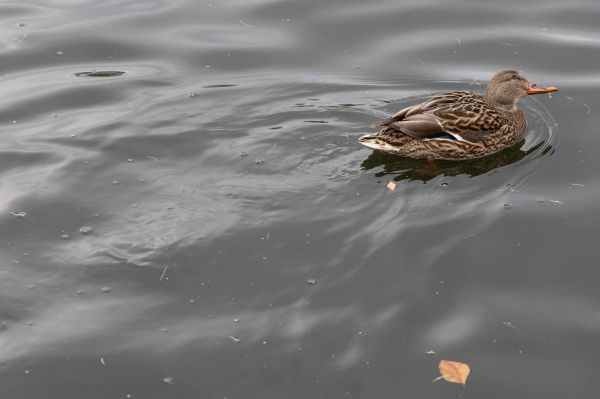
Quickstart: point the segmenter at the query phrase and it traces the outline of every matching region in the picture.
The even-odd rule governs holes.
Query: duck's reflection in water
[[[545,142],[541,142],[526,150],[522,149],[526,140],[522,140],[515,145],[488,156],[471,160],[451,161],[438,160],[432,161],[400,157],[375,150],[360,164],[364,170],[370,170],[379,167],[384,167],[381,171],[375,173],[375,177],[381,177],[394,174],[393,180],[397,181],[406,180],[418,180],[426,182],[438,176],[453,176],[464,174],[470,177],[478,176],[489,172],[495,169],[513,164],[534,153],[544,146],[543,151],[538,155],[544,155],[552,151],[552,147]]]

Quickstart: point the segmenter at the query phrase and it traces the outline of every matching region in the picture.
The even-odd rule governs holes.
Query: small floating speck
[[[507,209],[513,208],[512,207],[512,205],[507,203],[505,205],[504,203],[504,208]]]
[[[448,183],[447,182],[443,182],[439,185],[442,187],[447,187],[448,185]]]
[[[265,160],[261,158],[257,159],[255,161],[256,164],[263,165],[265,162]]]
[[[316,279],[312,278],[308,279],[306,281],[307,284],[312,285],[316,284]]]
[[[290,18],[284,18],[283,17],[282,22],[286,23],[290,23],[292,22]]]
[[[187,95],[191,98],[193,98],[197,97],[197,93],[193,92],[191,92]]]
[[[99,78],[116,77],[124,75],[126,72],[122,71],[110,70],[101,71],[103,70],[99,71],[89,71],[79,72],[75,73],[75,76],[79,77],[90,78]]]
[[[171,385],[175,383],[175,381],[173,377],[168,376],[163,378],[163,382],[168,385]]]
[[[557,200],[549,200],[549,202],[561,205],[564,205],[564,202]]]
[[[237,323],[238,322],[241,320],[238,318],[234,318],[233,321]]]
[[[127,162],[131,163],[135,161],[131,158],[129,158],[128,157]]]
[[[277,126],[269,128],[269,130],[278,130],[283,128],[283,126]]]
[[[394,181],[389,181],[386,187],[391,191],[394,191],[396,189],[397,185]]]
[[[10,212],[10,215],[21,218],[25,218],[27,217],[27,213],[23,211],[12,211],[14,212]]]
[[[79,230],[80,233],[84,235],[88,235],[92,233],[93,232],[93,228],[90,226],[82,226]]]
[[[115,180],[113,181],[112,182],[113,185],[118,185],[119,183],[119,181]]]
[[[56,54],[58,56],[62,56],[64,53],[61,51],[57,51]]]
[[[240,157],[244,157],[248,155],[248,153],[244,151],[240,153]]]
[[[111,291],[111,287],[107,286],[103,287],[102,286],[101,290],[103,293],[107,293]]]
[[[21,27],[25,27],[26,25],[26,24],[22,22],[18,22],[17,21],[16,26],[20,28]]]
[[[61,237],[61,239],[65,240],[70,238],[70,235],[68,234],[62,234]]]

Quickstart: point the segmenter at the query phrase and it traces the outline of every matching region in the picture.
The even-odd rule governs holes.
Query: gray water
[[[0,232],[0,377],[3,398],[457,398],[461,386],[435,381],[439,359],[466,362],[472,368],[463,398],[593,398],[600,387],[600,302],[598,248],[600,181],[599,174],[600,9],[596,1],[483,1],[194,0],[19,0],[0,3]],[[512,148],[480,160],[431,164],[373,152],[357,143],[358,136],[375,131],[379,119],[441,91],[459,89],[482,91],[494,71],[517,68],[536,84],[558,86],[559,93],[528,98],[521,102],[530,126],[524,140]],[[385,187],[392,180],[398,184],[394,192]]]

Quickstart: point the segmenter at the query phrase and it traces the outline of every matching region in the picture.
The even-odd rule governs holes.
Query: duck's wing
[[[475,142],[480,141],[487,134],[498,131],[502,126],[508,122],[506,116],[487,106],[481,95],[472,92],[460,91],[440,94],[422,103],[403,109],[380,123],[383,125],[418,139],[449,139]]]

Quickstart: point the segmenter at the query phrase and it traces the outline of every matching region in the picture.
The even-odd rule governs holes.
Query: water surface
[[[4,2],[0,6],[0,135],[0,235],[0,373],[6,398],[101,398],[310,398],[457,397],[462,388],[434,380],[439,359],[463,361],[473,368],[464,398],[593,397],[600,387],[597,341],[600,331],[597,248],[600,150],[598,131],[600,11],[594,1],[471,2],[301,0],[143,1],[37,1]],[[560,87],[557,94],[527,98],[522,103],[530,127],[522,142],[493,156],[472,161],[431,164],[376,153],[356,142],[360,135],[375,131],[377,120],[443,90],[466,89],[481,91],[494,71],[517,68],[535,83]],[[393,192],[385,188],[390,180],[398,184]]]

